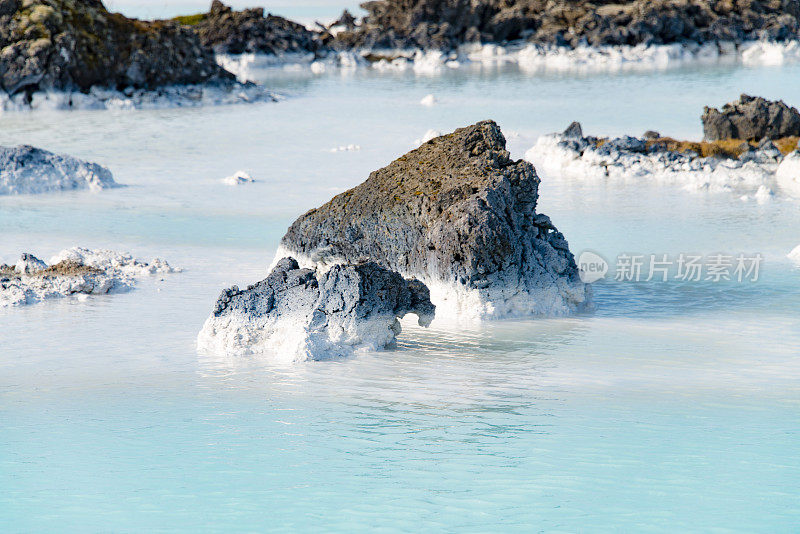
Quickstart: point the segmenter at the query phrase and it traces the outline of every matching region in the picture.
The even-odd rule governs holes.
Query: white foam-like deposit
[[[414,140],[414,145],[419,146],[428,142],[435,138],[442,136],[443,134],[442,132],[434,129],[428,129],[423,135],[422,137]]]
[[[791,196],[800,198],[800,150],[796,150],[787,155],[780,164],[776,172],[776,179],[779,187],[787,194]]]
[[[361,149],[360,145],[352,144],[344,145],[333,148],[329,150],[331,153],[344,152],[360,151]]]
[[[437,50],[396,49],[332,52],[321,58],[308,54],[265,55],[261,54],[217,55],[218,63],[235,74],[240,81],[256,80],[255,70],[266,68],[299,69],[308,68],[316,74],[339,70],[350,70],[364,68],[390,72],[412,72],[418,75],[431,76],[440,75],[448,70],[466,67],[495,67],[505,65],[516,65],[525,73],[572,73],[577,74],[637,71],[657,71],[690,65],[739,64],[750,66],[779,65],[800,61],[800,40],[782,42],[750,41],[742,43],[718,42],[661,45],[581,46],[576,48],[518,42],[505,45],[472,43],[463,45],[448,54]],[[368,56],[382,59],[366,61]]]
[[[308,329],[312,318],[304,314],[277,317],[252,315],[236,312],[217,317],[212,315],[205,322],[197,338],[197,350],[221,354],[239,356],[259,354],[267,354],[277,362],[287,363],[316,360],[325,360],[349,357],[358,352],[382,350],[392,343],[399,332],[399,324],[394,316],[359,318],[348,316],[344,319],[334,316],[330,317],[327,328],[320,330]]]
[[[142,90],[122,91],[94,87],[86,94],[79,92],[47,91],[33,93],[30,100],[22,93],[12,96],[0,91],[0,111],[56,110],[102,110],[167,109],[172,108],[210,106],[276,101],[276,96],[261,86],[253,84],[239,84],[228,86],[213,84],[199,85],[175,85],[153,90]]]
[[[405,278],[415,278],[427,286],[430,292],[430,300],[436,307],[436,321],[463,322],[474,323],[492,319],[537,316],[551,316],[556,317],[572,315],[579,307],[588,305],[591,295],[591,288],[581,283],[575,285],[562,277],[538,281],[537,286],[533,291],[519,280],[494,284],[485,291],[467,287],[455,281],[447,282],[429,273],[398,272]],[[289,249],[280,244],[272,263],[270,269],[283,257],[294,257],[301,267],[315,269],[323,273],[336,264],[347,263],[344,258],[326,257],[324,261],[300,252]]]
[[[68,190],[87,189],[94,192],[116,186],[111,172],[107,168],[95,163],[84,161],[70,156],[56,154],[29,146],[0,147],[0,195],[36,194]]]
[[[800,265],[800,245],[796,246],[792,251],[791,250],[787,256],[787,257],[795,263],[799,265]]]
[[[541,135],[534,146],[525,153],[524,158],[534,164],[536,168],[551,176],[580,180],[611,180],[626,183],[646,182],[678,186],[688,191],[705,192],[732,192],[740,195],[751,196],[762,202],[771,197],[777,186],[775,176],[779,162],[744,161],[735,159],[701,158],[665,152],[643,153],[627,152],[616,150],[609,154],[602,153],[599,149],[588,148],[580,152],[562,143],[566,138],[562,134]]]
[[[318,285],[308,286],[289,283],[272,293],[261,293],[246,295],[247,305],[231,304],[231,299],[242,298],[237,288],[222,293],[216,311],[206,320],[197,338],[197,348],[202,351],[235,356],[260,354],[282,363],[341,358],[350,356],[357,352],[382,350],[394,342],[401,329],[398,319],[409,313],[419,313],[398,308],[378,296],[378,305],[374,308],[358,310],[356,306],[361,299],[374,297],[365,296],[353,281],[354,272],[345,268],[337,274],[328,274],[333,265],[327,265],[312,274]],[[291,268],[274,276],[289,278],[299,273]],[[433,317],[418,315],[419,325],[428,326]],[[284,256],[275,259],[268,282],[274,288],[273,272],[279,260],[288,257]],[[260,291],[251,286],[247,291]]]
[[[76,247],[62,251],[53,257],[47,264],[29,255],[23,255],[23,259],[15,266],[13,275],[0,273],[0,307],[20,306],[50,299],[82,295],[94,295],[128,291],[134,287],[137,279],[159,274],[180,272],[162,259],[156,258],[148,262],[137,259],[128,254],[101,249],[97,250]],[[66,274],[42,272],[49,266],[54,266],[66,261],[74,265],[94,268],[90,271]]]
[[[420,104],[427,107],[431,107],[435,106],[438,102],[434,94],[429,94],[425,96],[420,100]]]
[[[256,180],[250,176],[250,174],[243,170],[239,170],[234,174],[223,179],[222,181],[225,185],[234,186],[250,183],[256,182]]]

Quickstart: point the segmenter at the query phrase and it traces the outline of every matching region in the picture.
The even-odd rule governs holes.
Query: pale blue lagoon
[[[539,206],[565,234],[574,253],[590,249],[612,260],[619,254],[761,253],[765,259],[757,283],[601,282],[594,285],[596,311],[573,318],[489,322],[472,328],[437,319],[429,330],[406,321],[397,348],[344,360],[279,366],[264,358],[217,357],[195,351],[195,338],[222,287],[263,279],[281,236],[296,216],[365,179],[369,173],[409,150],[430,129],[444,131],[493,117],[507,135],[512,156],[521,157],[541,134],[559,130],[575,119],[591,134],[639,134],[648,129],[699,140],[702,106],[724,104],[744,91],[800,104],[800,65],[771,68],[707,67],[623,75],[534,77],[512,69],[461,69],[432,77],[359,71],[315,75],[305,71],[264,70],[263,82],[286,97],[277,103],[173,110],[8,113],[0,117],[0,144],[26,143],[104,163],[126,187],[101,192],[0,198],[0,262],[12,262],[24,250],[45,257],[73,245],[126,250],[143,257],[162,256],[186,271],[147,282],[130,293],[0,310],[0,528],[4,532],[747,532],[798,532],[800,524],[800,271],[785,255],[800,243],[800,203],[779,197],[763,205],[726,193],[694,193],[655,184],[587,183],[544,174]],[[219,182],[241,168],[260,181],[234,189]],[[440,103],[426,108],[418,102],[433,93]],[[330,149],[351,143],[361,150],[333,153]]]

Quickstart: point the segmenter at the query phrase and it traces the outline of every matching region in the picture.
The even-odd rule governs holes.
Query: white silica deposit
[[[421,138],[415,139],[414,144],[415,146],[419,146],[444,134],[442,132],[434,129],[428,129]]]
[[[420,104],[427,107],[431,107],[435,106],[438,102],[437,98],[433,94],[429,94],[425,96],[420,100]]]
[[[102,249],[96,250],[77,247],[61,251],[47,263],[26,252],[13,267],[6,265],[0,266],[0,307],[20,306],[50,299],[77,296],[104,294],[127,291],[134,287],[137,279],[154,275],[180,272],[162,259],[156,258],[148,262],[136,259],[130,255]]]
[[[574,314],[577,309],[591,309],[591,287],[554,276],[550,272],[540,271],[530,280],[522,280],[512,275],[490,286],[487,292],[466,287],[456,281],[445,281],[436,273],[416,272],[399,272],[403,277],[419,279],[429,289],[431,302],[436,306],[437,324],[473,324],[492,319],[537,316],[562,317]],[[327,257],[323,259],[307,255],[280,245],[270,267],[274,267],[280,259],[289,256],[294,257],[301,267],[324,273],[337,266],[348,263],[345,258]]]
[[[346,152],[360,151],[362,146],[355,144],[349,144],[347,145],[343,145],[333,148],[329,150],[331,153]]]
[[[787,256],[788,258],[798,265],[800,265],[800,245],[799,245],[793,249]]]
[[[250,174],[243,170],[239,170],[234,174],[223,179],[222,182],[227,185],[234,186],[250,183],[256,182],[256,180],[250,176]]]
[[[232,355],[262,354],[277,362],[291,362],[339,358],[351,355],[356,352],[380,350],[392,344],[401,330],[399,320],[409,313],[417,314],[420,325],[427,326],[432,321],[435,308],[430,302],[427,288],[418,281],[404,279],[398,274],[371,263],[355,265],[337,265],[324,272],[300,267],[296,260],[286,257],[277,262],[267,278],[242,290],[235,286],[222,292],[211,315],[206,321],[197,339],[197,346],[200,351]]]
[[[21,145],[16,147],[0,147],[0,195],[33,194],[67,190],[86,189],[97,191],[116,185],[111,172],[106,168],[98,164],[85,161],[65,155],[59,155],[35,147]]]
[[[12,96],[0,91],[0,110],[5,111],[56,110],[101,110],[167,109],[174,108],[224,105],[259,102],[273,102],[277,100],[277,96],[260,85],[250,84],[241,84],[225,85],[213,84],[199,85],[175,85],[152,90],[119,90],[94,87],[87,93],[58,91],[42,91],[33,93],[30,98],[22,93]]]
[[[403,49],[372,49],[329,53],[325,56],[315,58],[313,54],[298,54],[268,55],[262,54],[218,55],[217,62],[227,70],[234,73],[240,82],[256,80],[258,69],[277,68],[288,70],[309,69],[317,75],[327,72],[365,68],[389,72],[410,72],[424,76],[435,76],[446,72],[450,69],[515,65],[526,73],[608,73],[664,70],[689,65],[742,64],[749,66],[781,65],[800,61],[800,41],[792,40],[783,42],[751,41],[742,43],[718,42],[659,45],[627,45],[563,47],[522,42],[513,42],[506,45],[471,43],[462,45],[456,50],[447,53],[437,50]]]
[[[783,160],[777,169],[776,174],[776,179],[779,187],[787,194],[794,197],[800,197],[800,149],[787,155]]]

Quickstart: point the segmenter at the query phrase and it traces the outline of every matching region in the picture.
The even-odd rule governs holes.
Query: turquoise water
[[[439,319],[427,330],[406,322],[396,349],[335,362],[277,366],[267,358],[230,358],[196,354],[193,341],[221,288],[262,278],[282,233],[292,220],[406,151],[430,128],[446,131],[484,118],[495,118],[507,134],[512,154],[519,158],[538,136],[580,119],[589,133],[618,134],[657,129],[666,134],[699,138],[701,106],[729,101],[745,90],[798,103],[799,67],[774,69],[712,68],[617,76],[531,78],[512,70],[456,71],[436,78],[369,73],[314,75],[275,71],[263,72],[264,82],[287,97],[277,104],[155,111],[5,114],[0,119],[0,144],[28,143],[102,162],[128,187],[102,192],[0,199],[0,262],[13,261],[22,250],[47,256],[72,245],[103,247],[165,257],[186,272],[143,283],[133,292],[81,301],[59,301],[0,312],[0,527],[3,532],[296,531],[796,532],[800,521],[798,430],[800,395],[800,271],[784,256],[800,242],[799,204],[778,198],[762,206],[727,194],[695,194],[668,187],[575,182],[556,176],[543,176],[540,207],[566,235],[574,252],[591,249],[610,259],[622,253],[763,253],[765,260],[760,281],[740,284],[600,282],[595,287],[597,311],[574,318],[499,322],[468,328]],[[234,189],[219,181],[241,168],[260,181]],[[430,109],[418,104],[430,92],[441,102]],[[354,143],[361,151],[332,153],[328,149]]]

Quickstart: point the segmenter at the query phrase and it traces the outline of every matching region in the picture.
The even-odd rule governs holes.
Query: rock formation
[[[791,163],[782,163],[790,159],[797,143],[797,137],[780,138],[773,142],[767,139],[759,143],[730,140],[707,142],[682,141],[660,136],[657,132],[649,131],[641,138],[626,136],[615,138],[601,138],[583,135],[580,125],[574,122],[562,133],[541,136],[533,147],[526,152],[525,157],[546,173],[581,180],[609,180],[659,182],[670,185],[678,185],[693,191],[728,191],[743,195],[742,199],[768,200],[779,185],[776,181],[776,172],[780,165],[789,170]]]
[[[176,23],[167,21],[145,22],[108,12],[100,0],[0,0],[0,88],[10,95],[48,90],[59,90],[88,92],[92,87],[153,89],[174,84],[196,84],[212,82],[233,82],[233,76],[218,66],[211,51],[202,46],[196,34]]]
[[[451,49],[465,42],[498,43],[521,39],[539,43],[574,47],[582,43],[593,45],[625,45],[720,41],[738,41],[760,39],[781,40],[798,37],[800,4],[797,0],[749,0],[745,2],[708,2],[701,0],[602,0],[590,2],[585,0],[548,2],[542,0],[376,0],[362,4],[367,14],[355,30],[337,34],[338,46],[374,48],[430,48]]]
[[[222,292],[211,317],[207,320],[198,338],[198,348],[228,354],[248,354],[270,352],[279,360],[294,361],[327,359],[345,356],[358,349],[379,350],[392,343],[400,332],[399,319],[410,313],[416,314],[421,325],[427,326],[433,318],[435,308],[430,302],[428,289],[421,282],[407,279],[374,263],[337,265],[325,272],[301,268],[293,258],[282,258],[267,278],[243,290],[233,287]]]
[[[110,171],[105,167],[68,156],[55,154],[41,149],[25,145],[14,147],[0,147],[0,195],[27,193],[42,193],[62,190],[85,189],[96,191],[116,185]]]
[[[263,8],[246,9],[242,11],[235,11],[218,0],[214,0],[208,13],[203,15],[177,20],[189,23],[199,37],[202,44],[218,53],[230,54],[257,53],[276,55],[286,53],[312,53],[320,49],[321,42],[317,34],[294,22],[271,14],[265,17]]]
[[[339,195],[320,208],[313,209],[294,222],[282,240],[280,254],[295,256],[302,264],[323,266],[369,260],[422,281],[430,288],[433,302],[447,315],[490,317],[548,314],[563,315],[579,309],[587,302],[587,287],[580,282],[575,262],[565,239],[546,215],[536,213],[539,179],[530,163],[510,160],[500,128],[492,121],[484,121],[431,140],[371,175],[364,183]]]
[[[705,139],[712,141],[730,139],[737,139],[755,141],[765,138],[776,139],[794,136],[800,136],[800,113],[796,108],[787,106],[783,101],[769,101],[762,98],[742,94],[739,100],[724,105],[721,110],[714,108],[705,107],[702,118]]]
[[[49,265],[31,254],[25,252],[14,266],[0,265],[0,307],[16,306],[30,304],[48,299],[68,297],[74,295],[93,295],[127,291],[134,287],[137,279],[150,275],[172,273],[177,271],[165,261],[157,258],[148,263],[134,258],[127,254],[121,254],[107,250],[91,250],[78,247],[62,251],[50,260]]]

